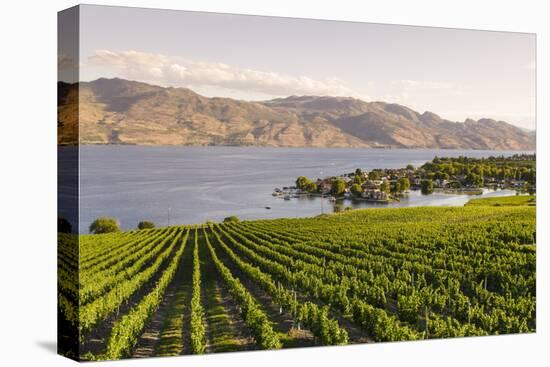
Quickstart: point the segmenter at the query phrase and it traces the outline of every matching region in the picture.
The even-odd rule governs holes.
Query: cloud
[[[115,72],[120,77],[148,82],[166,86],[194,88],[199,87],[209,87],[224,88],[230,90],[260,93],[272,96],[309,95],[359,96],[341,80],[337,78],[328,78],[321,80],[314,79],[307,76],[295,76],[266,71],[255,70],[238,67],[219,62],[205,62],[167,55],[134,51],[124,51],[118,52],[106,50],[98,50],[88,58],[88,63],[95,66],[102,67]]]

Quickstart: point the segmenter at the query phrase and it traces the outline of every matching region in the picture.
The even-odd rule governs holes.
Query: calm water
[[[118,218],[124,229],[134,229],[140,220],[151,220],[158,225],[175,224],[203,223],[207,220],[219,221],[230,215],[236,215],[242,219],[247,219],[310,216],[320,214],[322,205],[325,212],[331,212],[334,206],[326,199],[314,198],[294,199],[287,201],[271,196],[274,188],[292,185],[298,175],[305,175],[313,179],[350,172],[358,167],[368,170],[375,168],[399,168],[411,164],[418,166],[436,156],[454,156],[465,155],[475,157],[495,155],[510,155],[518,152],[439,150],[326,149],[306,148],[204,147],[83,146],[80,150],[81,173],[80,200],[80,230],[85,233],[90,223],[99,216],[110,216]],[[438,205],[456,206],[464,204],[470,196],[436,194],[425,196],[413,191],[409,198],[383,207]],[[364,203],[352,204],[356,207],[380,207],[382,204]],[[484,195],[510,195],[514,192],[496,191]]]

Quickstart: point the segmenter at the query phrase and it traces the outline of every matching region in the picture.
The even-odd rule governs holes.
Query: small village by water
[[[481,195],[492,192],[506,193],[510,195],[517,194],[533,194],[535,190],[535,155],[518,154],[508,157],[493,157],[478,159],[464,157],[452,158],[435,158],[419,167],[410,164],[403,168],[393,169],[375,169],[368,171],[358,168],[353,172],[311,180],[305,176],[299,176],[296,180],[295,185],[274,189],[272,196],[286,200],[304,197],[314,197],[327,198],[334,203],[344,200],[359,202],[386,204],[408,199],[411,191],[419,191],[424,195],[430,195],[435,193],[451,195]]]
[[[124,229],[133,229],[141,220],[151,220],[158,226],[177,224],[197,224],[209,221],[220,221],[233,214],[242,220],[307,217],[353,208],[385,208],[415,206],[462,206],[473,197],[509,196],[529,189],[530,172],[528,167],[496,169],[499,163],[484,163],[475,169],[470,162],[470,172],[460,170],[467,163],[455,162],[432,163],[435,156],[475,159],[503,156],[510,157],[523,152],[506,151],[344,149],[229,147],[156,147],[134,146],[83,146],[80,150],[81,171],[80,186],[80,228],[84,234],[93,220],[102,216],[116,217]],[[422,183],[432,182],[431,193],[423,194]],[[307,177],[297,185],[297,177]]]

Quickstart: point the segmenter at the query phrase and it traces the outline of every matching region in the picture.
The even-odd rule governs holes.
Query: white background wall
[[[41,1],[11,1],[2,2],[0,14],[0,61],[1,65],[0,88],[0,229],[0,364],[6,366],[64,366],[75,363],[55,355],[56,325],[56,17],[56,11],[78,4],[72,1],[53,0]],[[548,182],[548,142],[548,92],[543,88],[549,85],[546,66],[550,61],[548,10],[544,9],[544,1],[419,0],[385,1],[337,1],[283,0],[271,1],[235,0],[229,1],[200,0],[96,1],[97,4],[121,5],[327,19],[530,32],[538,33],[538,122],[537,129],[538,151],[538,331],[536,335],[491,337],[291,350],[272,352],[258,352],[103,363],[102,366],[182,366],[259,366],[325,365],[446,366],[533,366],[548,365],[549,319],[549,252],[547,247],[550,232],[543,223],[549,223]]]

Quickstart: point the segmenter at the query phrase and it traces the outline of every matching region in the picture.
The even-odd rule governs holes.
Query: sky
[[[165,86],[186,87],[206,96],[218,96],[249,100],[264,100],[292,95],[318,95],[349,96],[369,101],[382,101],[402,104],[421,112],[428,110],[454,121],[485,117],[503,120],[527,129],[535,129],[536,57],[536,40],[534,34],[469,30],[271,17],[238,15],[85,5],[81,7],[80,30],[80,81],[90,81],[102,77],[118,77]]]

